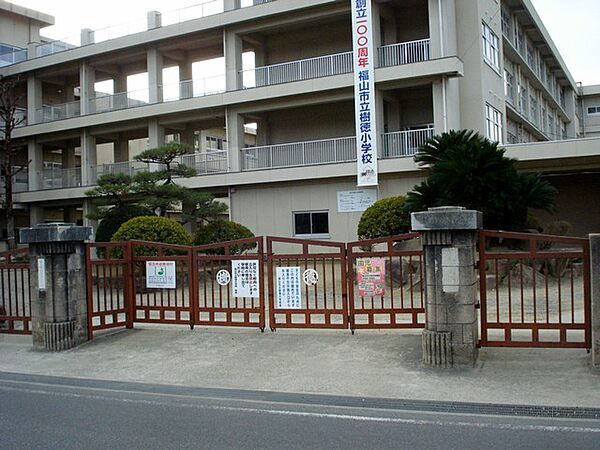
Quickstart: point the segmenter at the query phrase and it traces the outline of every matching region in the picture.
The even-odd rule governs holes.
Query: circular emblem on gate
[[[303,280],[305,284],[309,286],[312,286],[316,285],[319,279],[319,276],[316,270],[312,269],[308,269],[303,272]]]
[[[224,286],[229,284],[231,279],[230,273],[227,270],[223,269],[217,272],[216,276],[216,280],[219,285]]]

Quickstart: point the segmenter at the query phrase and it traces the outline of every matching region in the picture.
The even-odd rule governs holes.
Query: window
[[[486,103],[486,119],[487,137],[491,140],[497,142],[502,143],[502,113],[490,105]]]
[[[315,237],[329,237],[328,211],[303,211],[301,212],[293,212],[293,216],[294,236]]]
[[[499,40],[495,33],[491,29],[487,24],[483,23],[482,26],[483,48],[484,54],[484,60],[497,70],[499,70]]]
[[[505,36],[506,36],[510,39],[512,35],[512,20],[510,15],[503,7],[501,12],[502,18],[502,30]]]
[[[504,80],[505,94],[506,100],[513,104],[514,104],[514,77],[510,71],[505,67],[504,73]]]
[[[533,123],[537,125],[538,125],[538,102],[535,96],[531,95],[533,96],[530,96],[530,118]]]
[[[210,136],[206,136],[206,149],[215,151],[224,149],[224,140],[221,138]]]
[[[587,114],[590,115],[596,114],[600,114],[600,106],[595,106],[591,107],[588,107],[587,110]]]

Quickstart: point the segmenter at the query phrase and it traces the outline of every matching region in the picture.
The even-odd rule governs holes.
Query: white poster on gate
[[[176,289],[176,261],[146,261],[146,288],[167,289]]]
[[[259,260],[232,260],[232,280],[231,282],[232,296],[236,298],[248,297],[249,298],[259,298],[259,283],[260,279],[259,274]]]
[[[300,267],[276,267],[276,307],[279,309],[299,309],[302,307],[301,288],[301,276]]]
[[[377,145],[376,139],[377,133],[375,98],[375,83],[374,72],[376,57],[373,44],[373,33],[371,0],[351,0],[352,9],[353,63],[354,72],[355,108],[355,117],[357,148],[357,186],[378,186]]]

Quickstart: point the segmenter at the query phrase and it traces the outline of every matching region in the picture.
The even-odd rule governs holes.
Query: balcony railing
[[[92,176],[93,179],[97,180],[100,176],[110,174],[127,174],[132,176],[140,172],[145,172],[149,170],[149,164],[137,161],[123,161],[125,162],[120,162],[97,165],[92,172],[96,172]]]
[[[433,128],[428,128],[426,129],[393,132],[383,134],[383,158],[390,158],[414,156],[422,145],[429,139],[433,137],[435,133]]]
[[[45,169],[36,173],[39,181],[38,188],[39,190],[50,189],[56,189],[82,186],[81,170],[80,166],[75,168],[58,169],[52,168]]]
[[[257,87],[291,82],[322,77],[352,72],[352,52],[341,53],[277,64],[257,68],[248,70],[240,71],[240,83],[243,88]]]
[[[175,84],[160,86],[161,97],[164,102],[173,101],[205,96],[222,93],[226,91],[225,84],[225,76],[219,76],[209,77],[201,79],[186,80]]]
[[[429,38],[425,39],[408,42],[399,43],[385,46],[378,48],[379,67],[385,67],[416,63],[431,59],[431,43]]]
[[[149,89],[143,89],[132,91],[112,94],[100,95],[93,99],[89,99],[90,112],[102,112],[111,111],[141,106],[149,104]]]
[[[17,170],[21,170],[13,176],[12,181],[12,188],[14,193],[24,192],[28,192],[28,172],[26,166],[13,166],[13,175]],[[5,190],[5,177],[0,175],[0,193],[4,194]]]
[[[51,105],[44,105],[40,108],[36,110],[36,123],[40,123],[47,122],[69,118],[76,117],[81,115],[81,109],[79,100],[67,103]]]
[[[0,67],[8,66],[14,64],[27,60],[27,49],[20,49],[16,48],[11,51],[3,52],[5,53],[0,54]]]
[[[300,142],[248,148],[243,150],[244,157],[243,160],[244,170],[251,170],[282,167],[314,165],[327,163],[351,161],[356,158],[356,137],[342,137],[330,139]]]
[[[196,153],[182,156],[179,160],[181,163],[196,170],[197,175],[203,175],[227,172],[228,170],[228,152],[225,150],[220,150],[216,151],[209,151],[205,153]]]

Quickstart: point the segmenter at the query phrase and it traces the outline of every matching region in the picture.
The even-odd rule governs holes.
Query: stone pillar
[[[196,151],[195,146],[195,133],[194,126],[188,123],[184,129],[180,131],[180,143],[188,148],[188,153],[193,153]]]
[[[129,161],[129,141],[127,137],[124,133],[120,133],[117,140],[115,140],[113,144],[114,148],[114,162],[124,162]]]
[[[162,102],[163,74],[163,59],[162,55],[158,49],[154,47],[147,50],[147,69],[148,77],[149,99],[149,103],[157,103]]]
[[[430,365],[449,366],[456,364],[473,364],[477,357],[478,330],[477,297],[477,277],[475,266],[477,232],[482,226],[482,213],[458,207],[439,207],[411,214],[412,230],[422,232],[426,287],[425,293],[426,303],[426,327],[422,335],[423,355],[423,362]]]
[[[240,0],[224,0],[224,11],[229,11],[240,8]]]
[[[95,43],[95,34],[94,30],[87,28],[85,29],[81,29],[80,35],[80,39],[81,45],[82,46],[90,45]]]
[[[224,30],[223,36],[224,46],[225,65],[226,75],[226,91],[232,91],[237,90],[240,86],[240,72],[242,69],[242,41],[240,36],[233,31]]]
[[[148,11],[147,14],[147,29],[150,30],[161,27],[162,25],[162,20],[161,13],[158,11]]]
[[[70,224],[47,224],[21,230],[21,242],[29,244],[30,258],[31,310],[31,324],[34,349],[54,351],[72,348],[88,340],[87,294],[86,289],[86,264],[85,241],[91,238],[91,228],[74,226]]]
[[[233,111],[228,108],[226,110],[226,126],[227,144],[229,159],[229,171],[237,172],[241,170],[242,166],[241,160],[242,150],[244,147],[245,136],[244,129],[244,120],[242,116],[235,111]]]
[[[30,125],[40,122],[42,117],[38,117],[38,111],[42,106],[42,101],[43,95],[41,79],[35,76],[32,72],[27,79],[27,124]]]
[[[157,148],[165,144],[165,134],[164,127],[160,125],[158,119],[153,118],[148,121],[148,136],[149,148]]]
[[[456,25],[456,9],[455,0],[428,0],[429,22],[429,29],[431,44],[431,58],[435,59],[457,54]]]
[[[590,234],[590,259],[591,281],[591,310],[592,314],[591,318],[592,338],[592,364],[595,369],[600,370],[600,234]]]
[[[192,60],[187,57],[179,65],[179,98],[182,99],[193,98],[193,73]]]

